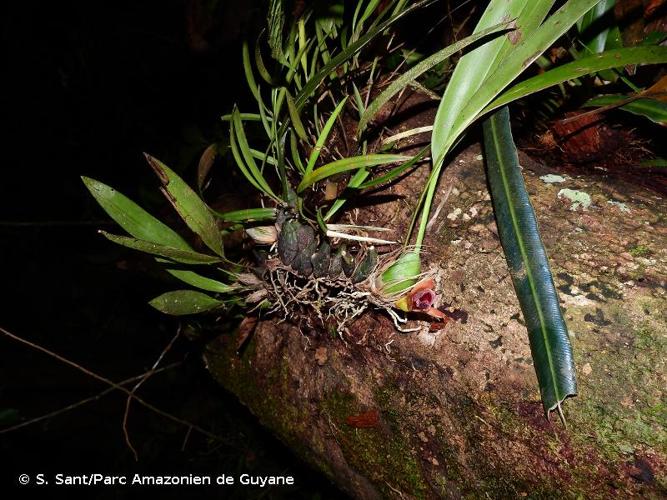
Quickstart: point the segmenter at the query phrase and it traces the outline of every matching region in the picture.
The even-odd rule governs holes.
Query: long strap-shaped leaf
[[[526,190],[518,161],[517,151],[512,138],[508,108],[504,107],[484,121],[483,126],[488,178],[501,241],[528,331],[531,349],[545,413],[557,408],[562,416],[560,405],[565,398],[576,394],[576,380],[571,347],[566,326],[562,316],[546,253],[541,240],[536,218]]]

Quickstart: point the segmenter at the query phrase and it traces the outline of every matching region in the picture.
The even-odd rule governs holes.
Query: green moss
[[[365,411],[350,393],[335,393],[328,396],[323,402],[322,406],[329,414],[340,432],[337,439],[349,464],[367,477],[386,495],[391,495],[394,488],[418,498],[425,498],[429,491],[428,485],[423,480],[421,468],[417,462],[407,440],[399,433],[379,426],[372,428],[353,428],[345,423],[346,418]]]
[[[594,435],[589,432],[573,433],[574,438],[581,442],[594,442],[605,458],[611,461],[627,460],[637,449],[646,447],[658,450],[667,448],[667,414],[659,409],[664,409],[663,381],[660,375],[667,350],[667,340],[662,332],[666,326],[650,317],[639,321],[625,309],[610,307],[608,316],[614,321],[605,331],[605,342],[600,343],[600,339],[583,337],[575,355],[581,358],[589,351],[593,354],[587,356],[592,369],[591,373],[579,377],[580,397],[569,406],[570,421],[575,429],[596,427]],[[661,304],[645,300],[634,306],[641,310],[642,317],[646,318],[644,310],[653,310]]]
[[[629,249],[629,253],[634,257],[646,257],[652,255],[652,252],[646,245],[640,244]]]

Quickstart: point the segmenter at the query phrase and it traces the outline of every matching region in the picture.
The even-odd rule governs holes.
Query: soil
[[[210,372],[289,446],[357,498],[459,498],[466,495],[494,497],[523,496],[607,498],[613,495],[659,497],[667,493],[667,418],[665,411],[667,331],[667,204],[662,196],[620,179],[568,174],[543,166],[520,153],[525,180],[534,205],[569,329],[578,373],[579,396],[564,405],[568,428],[543,416],[526,331],[500,245],[484,174],[483,151],[475,143],[460,151],[443,173],[434,207],[438,207],[429,231],[425,266],[434,271],[441,304],[448,305],[451,318],[439,326],[415,317],[408,325],[421,327],[417,333],[398,334],[388,316],[366,313],[342,336],[304,331],[286,321],[260,320],[243,353],[236,354],[237,334],[222,334],[209,344],[205,357]],[[390,226],[403,235],[428,172],[426,164],[377,193],[376,203],[351,206],[345,216],[357,223]],[[434,104],[410,95],[404,103],[404,119],[390,133],[395,133],[433,122]],[[407,139],[400,149],[415,151],[426,136]]]

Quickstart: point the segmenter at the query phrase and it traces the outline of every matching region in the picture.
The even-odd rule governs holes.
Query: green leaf
[[[285,20],[285,8],[283,4],[284,0],[270,0],[267,21],[269,30],[268,37],[268,43],[271,49],[273,58],[280,61],[284,59],[283,50],[283,32]]]
[[[647,167],[666,168],[667,166],[667,159],[663,158],[653,158],[655,159],[650,159],[641,161],[640,164],[641,167]]]
[[[241,119],[237,109],[235,109],[232,115],[232,121],[230,125],[231,144],[233,153],[240,168],[243,163],[237,157],[238,153],[235,149],[234,135],[238,143],[240,150],[248,170],[243,172],[253,185],[275,200],[280,201],[278,197],[273,192],[256,164],[247,140]]]
[[[378,185],[393,181],[395,179],[408,169],[415,165],[420,160],[425,156],[430,147],[431,146],[425,146],[410,160],[378,177],[365,182],[357,187],[360,189],[365,189],[378,186]]]
[[[540,48],[545,51],[552,42],[536,39],[533,34],[553,5],[554,1],[492,0],[487,7],[476,27],[474,34],[504,21],[516,19],[517,30],[482,45],[463,56],[456,66],[439,106],[434,123],[432,138],[432,155],[435,161],[444,156],[455,139],[473,121],[462,112],[473,96],[487,86],[491,75],[506,65],[505,59],[510,59],[520,46],[534,39],[537,43],[530,49],[534,52]],[[510,81],[520,74],[526,67],[521,65],[522,59],[517,68],[513,69]],[[476,110],[471,110],[470,114],[476,115],[483,106]]]
[[[364,181],[370,173],[364,168],[359,168],[350,179],[346,187],[348,189],[354,189],[358,188]],[[324,217],[325,222],[328,220],[346,203],[347,199],[339,197],[337,198],[329,209]]]
[[[560,83],[603,70],[616,67],[620,67],[631,64],[660,64],[667,63],[667,47],[639,46],[635,47],[612,50],[582,58],[555,68],[541,74],[518,83],[502,94],[487,106],[482,112],[485,113],[505,105],[513,101]]]
[[[617,108],[637,115],[642,116],[660,125],[667,125],[667,103],[656,99],[648,98],[639,98]],[[593,98],[584,103],[583,107],[600,107],[614,105],[621,103],[628,100],[628,96],[622,95],[605,95]]]
[[[276,218],[276,208],[257,208],[253,209],[243,209],[221,213],[217,212],[213,214],[227,222],[248,222],[255,221],[272,220]]]
[[[131,235],[138,239],[183,250],[191,250],[190,245],[179,235],[173,230],[151,215],[131,200],[113,188],[92,178],[82,177],[83,182],[92,195],[109,216]]]
[[[335,161],[323,166],[304,176],[297,189],[298,192],[302,192],[307,187],[319,181],[336,174],[356,169],[409,160],[410,156],[391,154],[371,154],[369,155],[350,157]]]
[[[237,291],[236,287],[224,283],[201,275],[189,270],[173,269],[167,269],[167,272],[181,281],[194,287],[211,292],[222,293],[227,293]]]
[[[244,40],[242,46],[242,57],[244,72],[246,79],[248,85],[252,94],[257,101],[259,106],[264,106],[262,98],[258,87],[253,74],[248,44],[246,40]]]
[[[114,235],[100,229],[99,233],[109,240],[113,242],[126,247],[169,259],[176,262],[187,264],[211,264],[221,262],[221,258],[216,256],[212,256],[189,250],[185,250],[157,244],[143,240],[119,235]]]
[[[613,8],[616,0],[602,0],[592,8],[582,17],[577,22],[577,27],[580,34],[584,37],[586,47],[593,53],[599,53],[604,50],[609,32],[609,25],[603,22],[605,16],[609,11],[612,15],[611,18],[613,21]]]
[[[207,246],[218,255],[224,256],[221,235],[214,218],[207,206],[196,193],[174,172],[160,161],[145,153],[147,161],[156,173],[162,184],[162,191],[174,207],[189,228],[198,235]]]
[[[308,80],[295,100],[297,108],[301,109],[305,103],[313,94],[322,81],[335,69],[342,64],[347,61],[369,43],[378,35],[407,14],[426,5],[432,3],[432,0],[424,0],[414,4],[402,11],[397,13],[385,21],[370,29],[362,36],[357,40],[344,47],[346,48],[334,56],[325,64],[320,69],[317,73]]]
[[[255,46],[255,61],[257,69],[260,75],[269,85],[274,86],[280,85],[278,79],[274,78],[267,69],[262,56],[260,46],[261,32]]]
[[[468,127],[480,117],[487,105],[529,66],[534,62],[587,11],[600,0],[570,0],[545,21],[541,23],[553,4],[551,0],[528,2],[521,0],[492,0],[477,26],[476,32],[512,15],[508,13],[516,13],[518,29],[504,37],[483,45],[463,57],[454,72],[439,106],[434,123],[431,148],[433,161],[433,169],[427,182],[419,229],[415,244],[417,250],[421,249],[434,196],[442,166],[446,156]]]
[[[293,163],[297,168],[299,172],[303,174],[305,172],[305,168],[303,164],[298,150],[297,141],[295,133],[289,133],[290,141],[290,150],[292,158]]]
[[[416,284],[421,272],[421,264],[419,252],[414,251],[410,251],[403,254],[389,267],[382,273],[380,287],[384,295],[393,295],[402,292]]]
[[[165,293],[151,300],[149,304],[159,311],[166,314],[178,316],[183,315],[195,314],[209,311],[223,305],[223,302],[213,298],[206,294],[201,292],[189,290],[178,290]]]
[[[570,0],[523,40],[502,62],[497,68],[485,81],[485,85],[481,86],[464,108],[459,124],[463,129],[455,131],[457,135],[478,117],[492,100],[560,37],[588,10],[600,0]]]
[[[383,92],[378,95],[363,113],[358,125],[357,134],[360,135],[365,129],[368,124],[382,107],[396,94],[402,90],[410,83],[427,71],[438,65],[455,53],[486,36],[493,34],[508,26],[509,21],[497,24],[448,46],[425,59],[414,66],[404,73],[390,84]]]
[[[311,174],[317,161],[322,148],[323,148],[330,133],[335,123],[336,119],[342,110],[347,100],[347,96],[338,104],[327,120],[321,132],[318,137],[315,145],[309,157],[306,167],[304,176]]]
[[[307,141],[307,135],[303,124],[300,117],[299,112],[290,93],[288,91],[286,95],[287,99],[288,111],[295,131],[300,139],[305,142]]]
[[[511,135],[509,111],[503,108],[484,121],[483,130],[488,179],[500,237],[527,328],[545,414],[557,408],[562,416],[560,405],[567,396],[577,395],[573,358],[566,325],[562,316],[546,253],[540,237],[536,218],[525,187],[518,160],[517,151]]]

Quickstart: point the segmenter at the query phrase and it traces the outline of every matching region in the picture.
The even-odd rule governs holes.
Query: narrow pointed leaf
[[[501,64],[506,56],[515,50],[517,44],[533,37],[533,33],[547,14],[554,2],[541,0],[528,2],[524,1],[491,0],[473,32],[478,33],[503,21],[516,20],[516,29],[504,36],[496,38],[476,48],[461,58],[456,67],[440,103],[434,123],[432,139],[433,160],[440,158],[455,138],[451,135],[461,133],[466,127],[457,128],[456,125],[464,119],[461,112],[475,93],[482,87],[485,81]],[[512,79],[518,75],[524,68],[519,68]]]
[[[435,120],[432,141],[432,156],[441,161],[453,143],[480,115],[485,107],[575,23],[582,16],[600,0],[570,0],[540,25],[522,36],[516,45],[510,46],[511,50],[503,51],[504,57],[491,65],[492,70],[480,84],[474,93],[459,97],[463,104],[457,106],[460,111],[454,114],[454,120],[446,118],[453,112],[449,108],[453,101],[443,97]],[[510,2],[531,5],[542,5],[549,2]],[[436,166],[434,175],[439,174],[440,167]],[[435,183],[431,183],[430,187],[434,188]],[[453,82],[449,82],[449,89]]]
[[[577,22],[577,27],[580,34],[585,42],[586,47],[593,53],[599,53],[604,50],[609,32],[609,24],[603,22],[605,16],[610,12],[612,21],[614,20],[613,11],[615,0],[602,0],[591,9],[581,18]]]
[[[157,310],[166,314],[178,316],[200,313],[211,310],[223,305],[223,302],[213,298],[206,294],[201,292],[189,290],[178,290],[165,293],[151,300],[149,304]]]
[[[191,250],[190,245],[172,229],[161,222],[131,200],[113,188],[92,178],[82,177],[84,184],[107,214],[126,231],[135,238],[184,250]]]
[[[277,200],[279,200],[273,192],[264,177],[262,173],[256,164],[246,137],[245,132],[238,110],[235,110],[232,115],[232,124],[231,133],[235,135],[238,142],[238,146],[249,171],[255,181],[254,185],[258,186],[269,196]]]
[[[391,182],[417,163],[425,156],[430,147],[431,146],[425,146],[410,160],[378,177],[365,182],[358,186],[358,189],[365,189],[377,186],[384,183]]]
[[[546,72],[518,83],[502,94],[486,107],[483,112],[487,112],[526,96],[555,85],[589,74],[595,73],[602,70],[633,64],[662,64],[667,63],[667,47],[645,46],[634,47],[612,50],[585,57],[552,69]]]
[[[567,328],[562,316],[546,253],[540,237],[536,218],[526,190],[518,161],[517,152],[511,133],[508,108],[502,108],[484,121],[483,128],[488,177],[500,238],[528,331],[531,349],[545,413],[560,407],[565,398],[575,395],[577,391],[572,353]]]
[[[648,98],[640,98],[619,106],[619,109],[641,116],[645,117],[654,122],[661,125],[667,125],[667,103],[656,99]],[[583,107],[601,107],[620,104],[627,100],[629,96],[621,95],[606,95],[591,99],[584,104]]]
[[[287,99],[288,111],[295,131],[299,138],[303,141],[307,141],[307,135],[303,124],[301,120],[300,116],[293,99],[290,93],[288,91],[287,95]]]
[[[360,135],[365,129],[368,124],[382,107],[395,95],[406,87],[408,84],[452,55],[484,37],[497,32],[508,26],[509,20],[482,30],[477,33],[448,46],[425,59],[403,73],[395,80],[381,93],[372,102],[364,112],[363,106],[360,109],[363,113],[358,125],[357,134]]]
[[[224,221],[229,222],[245,222],[269,220],[275,219],[277,212],[275,208],[257,208],[253,209],[244,209],[222,213],[215,213],[215,215]]]
[[[154,255],[166,258],[176,262],[187,264],[211,264],[221,262],[220,257],[212,256],[189,250],[185,250],[158,244],[134,238],[111,234],[105,231],[100,230],[99,233],[109,240],[120,245]]]
[[[194,287],[211,292],[222,293],[228,293],[237,290],[237,288],[214,279],[203,276],[193,271],[177,269],[167,269],[167,272],[181,281]]]
[[[325,144],[338,116],[342,110],[347,100],[347,96],[338,104],[327,120],[322,130],[317,139],[315,146],[311,152],[305,171],[305,175],[310,174],[313,170],[321,151]]]
[[[304,176],[296,191],[301,192],[306,188],[314,183],[336,174],[365,167],[368,167],[410,160],[410,156],[391,154],[372,154],[370,155],[351,157],[335,161],[323,166]]]
[[[369,171],[364,168],[360,168],[350,179],[345,189],[354,189],[358,188],[363,183],[370,173]],[[328,220],[346,203],[347,199],[339,197],[337,198],[329,209],[324,217],[324,221]]]
[[[205,203],[201,199],[178,175],[160,161],[146,154],[148,162],[158,176],[163,186],[163,191],[176,210],[189,228],[198,235],[207,246],[218,255],[223,256],[223,251],[221,234],[216,224],[215,219]]]
[[[346,46],[346,48],[334,56],[325,64],[320,69],[317,73],[308,80],[298,95],[295,100],[298,109],[302,108],[306,101],[314,95],[315,91],[322,81],[335,69],[342,64],[347,61],[369,43],[377,36],[400,19],[411,12],[432,3],[432,0],[424,0],[415,3],[381,23],[368,30],[365,34],[355,41]]]

